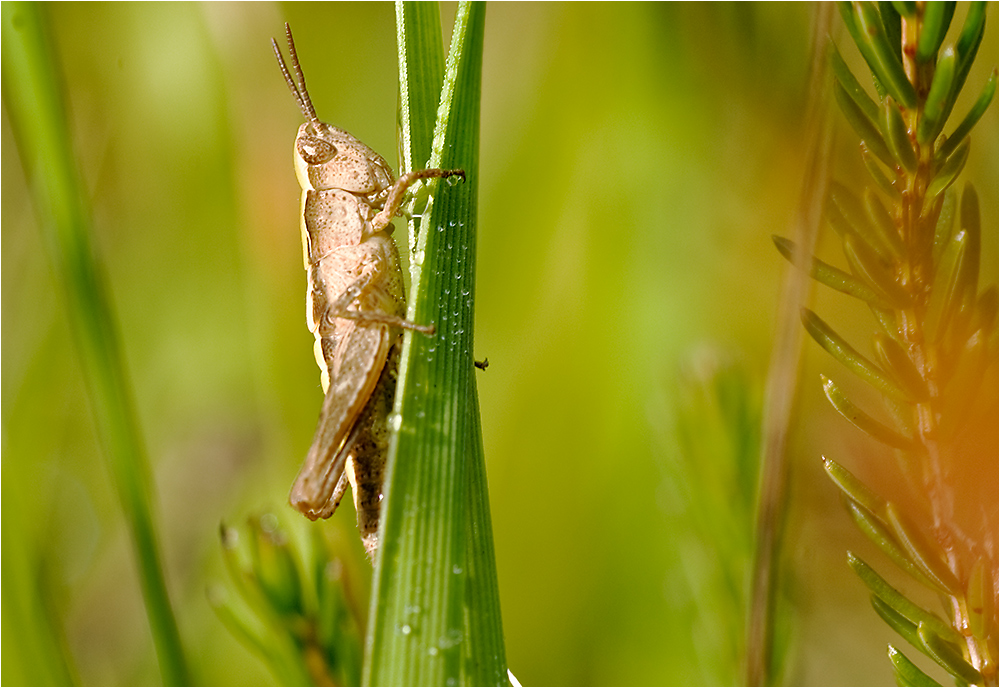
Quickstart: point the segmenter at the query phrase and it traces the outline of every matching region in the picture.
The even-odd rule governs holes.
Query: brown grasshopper
[[[347,132],[319,120],[309,97],[289,26],[285,25],[293,78],[274,39],[272,44],[283,75],[306,120],[299,128],[295,141],[295,169],[302,191],[300,219],[305,268],[307,273],[307,326],[315,337],[314,351],[325,396],[313,442],[289,495],[291,505],[312,520],[331,517],[351,482],[360,535],[370,557],[376,550],[384,467],[388,446],[387,417],[392,408],[397,376],[400,328],[432,335],[435,329],[405,320],[405,299],[398,250],[390,234],[409,187],[423,178],[465,177],[462,170],[429,169],[413,171],[396,180],[391,168],[381,156]]]

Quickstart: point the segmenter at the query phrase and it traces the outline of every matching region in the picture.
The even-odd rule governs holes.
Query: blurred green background
[[[789,231],[802,179],[812,4],[522,4],[490,5],[485,39],[475,356],[491,364],[478,378],[508,662],[522,684],[671,684],[731,682],[733,646],[742,626],[741,592],[713,587],[712,569],[745,570],[749,488],[733,481],[684,486],[696,469],[678,459],[677,410],[684,376],[713,365],[735,365],[751,419],[759,407],[785,265],[768,237]],[[224,581],[217,526],[269,508],[304,528],[285,505],[289,487],[311,438],[322,396],[305,313],[292,144],[300,115],[278,72],[268,40],[291,22],[318,116],[350,131],[394,162],[397,99],[394,12],[391,4],[62,4],[46,7],[64,76],[75,143],[94,213],[97,249],[108,274],[141,423],[154,468],[158,517],[171,592],[196,681],[213,684],[271,683],[267,668],[228,634],[206,604],[205,586]],[[152,684],[160,681],[119,505],[98,445],[59,291],[41,241],[5,110],[2,171],[3,684],[47,681],[44,638],[55,639],[86,684]],[[843,561],[845,547],[868,551],[821,473],[820,452],[850,464],[867,442],[824,406],[816,375],[837,367],[815,346],[807,348],[802,395],[792,441],[793,480],[788,531],[790,639],[787,682],[864,685],[892,681],[883,650],[892,633],[878,621]],[[994,104],[977,130],[964,178],[976,182],[983,205],[983,282],[997,281],[997,108]],[[862,346],[871,316],[840,295],[818,293],[816,310]],[[368,576],[349,507],[320,527],[360,575]],[[956,112],[962,113],[996,63],[996,15],[992,13],[979,60]],[[837,114],[836,177],[860,178],[857,149]],[[732,442],[753,448],[752,422]],[[826,238],[819,253],[834,262],[834,243]],[[443,8],[446,41],[454,8]],[[842,51],[861,74],[853,47]]]

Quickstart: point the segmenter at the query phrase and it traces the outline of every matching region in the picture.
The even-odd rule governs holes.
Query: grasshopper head
[[[365,196],[380,196],[393,185],[394,178],[391,168],[381,156],[346,131],[314,119],[300,126],[295,143],[295,163],[297,176],[302,187],[316,189],[338,189]]]
[[[307,121],[299,128],[295,144],[295,164],[297,176],[302,188],[323,189],[339,189],[376,200],[385,195],[394,182],[392,170],[381,156],[346,131],[320,121],[317,117],[306,87],[304,77],[298,60],[290,27],[285,23],[291,65],[297,79],[293,79],[276,43],[272,38],[272,44],[282,72],[290,89]]]

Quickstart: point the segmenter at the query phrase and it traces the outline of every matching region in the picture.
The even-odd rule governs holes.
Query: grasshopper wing
[[[347,458],[358,430],[358,421],[379,380],[390,350],[391,338],[389,327],[385,325],[360,325],[351,323],[337,343],[334,365],[330,373],[331,381],[324,400],[313,442],[290,493],[290,504],[312,520],[331,517],[344,491],[337,488],[343,474]]]

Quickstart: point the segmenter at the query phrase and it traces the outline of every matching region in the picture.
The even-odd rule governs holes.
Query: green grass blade
[[[467,528],[490,528],[482,513],[486,500],[472,355],[480,84],[485,5],[462,2],[457,12],[428,166],[465,169],[466,183],[438,185],[422,217],[413,260],[413,281],[409,318],[436,325],[435,336],[407,336],[404,344],[383,508],[383,526],[373,588],[364,678],[366,684],[432,685],[506,683],[506,662],[503,649],[492,547],[469,548]],[[415,73],[431,47],[420,48],[401,40],[400,49],[410,80],[432,79]],[[404,24],[432,21],[436,11],[405,2],[400,9]],[[410,123],[419,123],[426,114],[415,111],[416,101],[408,103]],[[416,151],[411,159],[420,161],[422,152]],[[470,485],[481,492],[470,496]]]
[[[409,3],[401,2],[396,4],[397,40],[401,55],[399,62],[400,98],[400,174],[425,167],[431,150],[437,111],[444,75],[444,56],[438,3]]]
[[[486,479],[486,469],[479,412],[478,398],[473,377],[472,399],[474,407],[474,421],[471,427],[467,498],[469,502],[466,532],[466,547],[468,567],[466,590],[466,605],[468,609],[479,611],[466,616],[468,644],[474,650],[466,655],[464,671],[468,683],[476,685],[508,685],[507,668],[493,540]]]
[[[4,96],[38,217],[64,296],[103,449],[108,460],[129,529],[147,614],[165,684],[188,684],[190,680],[167,591],[150,503],[153,494],[147,455],[138,429],[116,323],[103,271],[90,244],[91,220],[69,133],[58,65],[47,38],[43,7],[32,3],[4,3],[2,10],[3,80]]]

